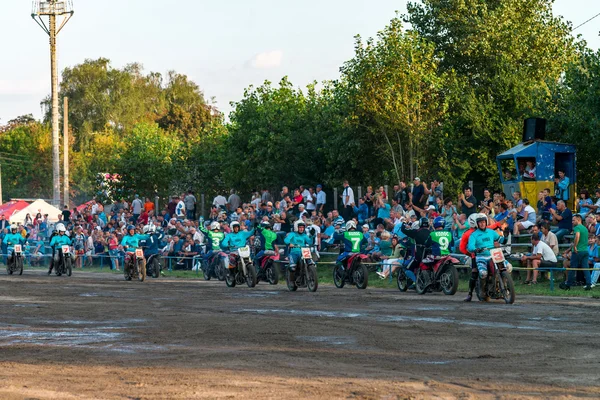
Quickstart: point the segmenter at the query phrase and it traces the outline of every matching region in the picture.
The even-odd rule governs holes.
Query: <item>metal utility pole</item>
[[[56,38],[58,34],[73,15],[73,9],[72,0],[34,0],[32,13],[31,15],[34,20],[50,37],[51,79],[52,143],[53,169],[53,202],[55,206],[59,206],[60,202],[60,171],[59,138],[59,121],[58,98],[58,71],[56,55]],[[57,17],[63,17],[62,22],[57,29]],[[47,15],[49,22],[46,26],[45,19]]]
[[[64,97],[64,103],[63,110],[64,114],[63,119],[63,146],[64,166],[63,164],[64,172],[64,179],[63,183],[64,195],[63,194],[64,205],[70,206],[69,197],[69,143],[68,120],[68,97]]]

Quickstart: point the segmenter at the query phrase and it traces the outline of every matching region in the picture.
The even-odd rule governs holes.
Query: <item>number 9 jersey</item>
[[[437,230],[430,233],[430,237],[432,241],[432,256],[445,256],[450,254],[451,249],[454,245],[454,241],[452,233],[448,231],[441,230]]]

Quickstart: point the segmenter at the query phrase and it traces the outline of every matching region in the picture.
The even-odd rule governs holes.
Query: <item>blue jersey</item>
[[[248,231],[243,231],[241,230],[236,233],[231,233],[225,236],[225,239],[221,243],[221,247],[226,250],[235,250],[242,247],[246,246],[246,242],[254,233],[254,229]]]
[[[151,235],[141,235],[140,245],[145,247],[144,252],[146,256],[158,254],[161,241],[163,237],[163,233],[154,233]]]
[[[124,236],[121,242],[121,245],[129,251],[134,251],[139,245],[140,240],[144,239],[145,235],[141,235],[136,234],[132,235],[128,235]]]
[[[68,236],[64,235],[57,235],[52,238],[52,239],[50,243],[50,246],[54,248],[57,246],[67,245],[71,245],[72,241]]]
[[[494,248],[494,242],[499,241],[501,237],[497,232],[490,229],[486,229],[485,231],[478,229],[471,234],[468,242],[467,249],[469,252],[473,252],[477,249],[485,248],[490,249]],[[482,256],[490,256],[489,249],[481,253]]]
[[[25,241],[21,234],[15,233],[17,234],[9,233],[4,237],[3,242],[4,244],[11,245],[22,244],[22,246],[25,242]]]
[[[286,237],[284,241],[286,245],[293,245],[294,247],[290,249],[290,253],[293,253],[297,254],[301,253],[301,247],[311,246],[313,243],[312,239],[305,233],[291,232]]]

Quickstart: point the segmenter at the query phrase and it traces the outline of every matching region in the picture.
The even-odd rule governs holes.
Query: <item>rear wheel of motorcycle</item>
[[[345,284],[345,282],[344,278],[345,272],[342,266],[337,264],[334,268],[333,273],[333,279],[334,283],[337,288],[343,288]]]
[[[360,289],[366,289],[368,285],[368,271],[366,266],[359,262],[357,266],[355,267],[354,272],[354,282],[357,288]]]
[[[158,278],[160,275],[160,265],[159,261],[155,256],[152,261],[152,277],[154,278]]]
[[[269,261],[267,266],[265,270],[268,282],[272,285],[277,285],[279,280],[279,272],[277,267],[273,261]]]
[[[257,279],[255,266],[254,266],[251,262],[246,265],[246,269],[248,272],[246,279],[247,286],[251,288],[256,286]]]
[[[69,278],[72,274],[72,261],[70,258],[66,258],[64,262],[65,262],[65,267],[67,276],[69,276]]]
[[[138,278],[140,282],[143,282],[145,280],[146,276],[146,264],[144,260],[140,259],[141,260],[137,260]]]
[[[235,287],[236,285],[236,278],[235,274],[233,270],[228,268],[225,273],[225,280],[227,287]]]
[[[440,281],[442,289],[445,295],[454,295],[458,289],[459,277],[458,272],[455,266],[451,264],[447,264],[442,274]]]
[[[287,286],[289,291],[296,291],[298,287],[297,286],[295,280],[295,275],[292,280],[291,273],[291,272],[288,268],[286,271],[286,280]]]
[[[422,269],[418,269],[416,277],[415,287],[417,294],[423,295],[422,294],[426,293],[428,285],[428,278],[425,273]]]
[[[504,271],[501,273],[501,277],[503,281],[504,285],[503,296],[506,304],[513,304],[515,300],[514,284],[512,278],[508,272]]]
[[[307,285],[309,292],[316,292],[318,288],[318,278],[316,269],[315,265],[309,264],[311,265],[307,265],[306,273],[307,275]]]
[[[23,274],[23,259],[19,257],[15,260],[16,262],[18,274],[21,275]]]
[[[408,289],[408,279],[404,270],[405,269],[400,269],[398,273],[397,279],[397,283],[398,289],[402,292],[406,292]]]
[[[222,261],[217,264],[215,274],[216,272],[217,279],[220,281],[224,281],[226,278],[227,273],[228,269],[228,261],[227,259],[223,259]]]

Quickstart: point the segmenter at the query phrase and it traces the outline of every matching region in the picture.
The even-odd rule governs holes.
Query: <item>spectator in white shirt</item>
[[[354,194],[352,189],[349,185],[347,180],[343,182],[344,188],[342,195],[342,199],[343,207],[342,214],[343,218],[347,221],[351,219],[353,214],[353,207],[355,203]]]
[[[316,203],[317,197],[312,187],[311,186],[308,190],[308,194],[305,198],[306,204],[306,209],[309,213],[309,215],[313,213],[311,212],[316,210]]]
[[[224,211],[227,203],[227,199],[222,195],[220,194],[216,196],[213,201],[213,205],[215,205],[220,209]]]
[[[533,248],[531,256],[522,256],[521,262],[526,263],[528,268],[533,268],[533,270],[527,270],[527,280],[523,283],[532,285],[537,284],[537,278],[539,273],[538,268],[557,268],[557,259],[553,250],[545,243],[540,239],[539,235],[533,234],[531,240]]]

